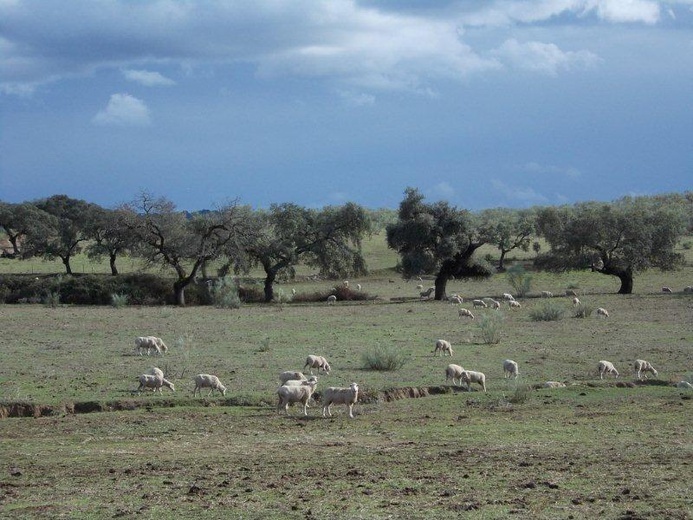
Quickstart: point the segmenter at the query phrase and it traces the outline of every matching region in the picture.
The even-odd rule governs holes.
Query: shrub
[[[509,397],[508,401],[513,404],[520,404],[526,402],[529,398],[531,394],[531,386],[524,384],[518,384],[515,389],[512,395]]]
[[[546,302],[541,307],[530,310],[530,318],[534,321],[557,321],[563,318],[565,309],[551,302]]]
[[[214,305],[219,308],[229,308],[236,309],[240,308],[241,304],[238,287],[233,278],[227,276],[218,279],[213,282],[210,289],[211,298]]]
[[[492,312],[481,316],[478,320],[478,326],[480,330],[481,338],[484,344],[498,344],[501,338],[502,326],[504,318],[503,314],[499,312]]]
[[[594,310],[594,307],[581,303],[575,308],[574,317],[577,318],[586,318],[590,316]]]
[[[111,305],[116,308],[121,308],[126,306],[128,302],[128,295],[120,293],[116,294],[115,293],[111,295]]]
[[[270,351],[271,339],[272,338],[268,337],[263,340],[262,340],[261,344],[259,348],[259,352],[268,352]]]
[[[365,369],[384,371],[393,371],[402,368],[407,361],[406,356],[396,348],[391,346],[384,346],[380,345],[362,353],[362,361]]]
[[[506,275],[510,284],[513,288],[515,294],[519,297],[524,297],[530,292],[532,283],[532,276],[527,274],[524,268],[521,264],[516,264],[508,269]]]
[[[60,303],[60,293],[57,291],[47,291],[42,301],[45,306],[56,308]]]

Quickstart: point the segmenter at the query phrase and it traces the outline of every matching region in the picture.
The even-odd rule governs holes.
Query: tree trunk
[[[265,269],[266,275],[264,286],[264,299],[265,303],[271,303],[274,297],[273,288],[273,284],[276,279],[276,272],[272,269]]]
[[[71,267],[70,260],[70,256],[66,256],[61,258],[62,262],[64,265],[66,270],[66,274],[71,275],[73,274]]]
[[[501,249],[501,254],[499,260],[498,268],[497,268],[499,272],[505,272],[504,259],[508,251]]]
[[[115,276],[119,274],[118,271],[116,264],[116,254],[113,253],[109,255],[109,260],[111,272],[112,275]]]
[[[615,267],[607,267],[600,269],[594,269],[603,274],[618,277],[621,283],[618,294],[632,294],[634,281],[632,268],[630,266],[625,268]]]
[[[174,296],[175,304],[179,306],[185,306],[185,288],[187,287],[188,283],[185,278],[174,282]]]

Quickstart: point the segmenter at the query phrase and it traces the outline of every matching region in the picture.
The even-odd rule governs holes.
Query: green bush
[[[57,291],[47,291],[42,301],[42,302],[46,307],[50,307],[55,308],[60,304],[60,293]]]
[[[500,343],[504,317],[502,313],[498,311],[493,311],[495,312],[485,314],[480,316],[477,323],[480,330],[480,334],[483,344],[496,344]]]
[[[594,310],[592,306],[587,305],[583,303],[581,303],[575,308],[574,315],[575,318],[585,318],[590,317]]]
[[[231,276],[217,279],[212,283],[210,291],[211,298],[214,305],[219,308],[225,308],[238,309],[241,305],[241,300],[239,296],[238,286]]]
[[[509,284],[513,287],[514,294],[519,297],[524,297],[530,292],[532,284],[532,276],[526,273],[526,271],[521,264],[516,264],[509,268],[506,273]]]
[[[565,312],[564,308],[551,302],[545,302],[541,307],[533,309],[529,312],[530,318],[534,321],[557,321],[563,318]]]
[[[380,345],[362,353],[362,362],[365,369],[384,371],[394,371],[402,368],[407,361],[407,357],[400,351],[396,347]]]
[[[111,305],[116,308],[121,308],[127,306],[128,302],[128,295],[120,293],[116,294],[115,293],[111,295]]]
[[[515,389],[512,395],[509,397],[508,401],[513,404],[521,404],[527,401],[532,393],[532,389],[529,385],[523,384],[518,384]]]

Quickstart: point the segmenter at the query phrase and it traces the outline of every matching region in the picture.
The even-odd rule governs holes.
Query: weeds
[[[506,274],[508,279],[508,281],[513,288],[515,294],[519,297],[524,297],[530,292],[532,284],[532,276],[527,274],[523,266],[519,264],[517,264],[508,269]]]
[[[58,307],[60,303],[60,291],[47,291],[42,301],[45,306],[53,308]]]
[[[127,294],[118,293],[120,294],[111,294],[111,305],[115,308],[122,308],[127,306],[129,298]]]
[[[585,318],[589,317],[594,312],[594,307],[581,303],[575,308],[574,315],[575,318]]]
[[[565,311],[565,309],[551,302],[545,302],[541,307],[530,310],[530,318],[534,321],[557,321],[563,318]]]
[[[217,308],[238,309],[241,305],[238,286],[232,277],[225,276],[214,281],[210,289],[210,295],[213,303]]]
[[[478,326],[480,330],[481,339],[484,344],[500,344],[502,328],[504,317],[500,312],[493,312],[481,316],[478,321]]]
[[[395,347],[379,345],[362,353],[362,361],[365,369],[384,371],[392,371],[400,369],[406,364],[407,360],[406,356],[399,350]]]

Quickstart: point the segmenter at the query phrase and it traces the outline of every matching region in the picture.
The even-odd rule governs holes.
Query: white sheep
[[[480,372],[464,370],[461,375],[461,379],[467,384],[467,390],[471,392],[471,382],[479,383],[485,393],[486,391],[485,378],[485,374]]]
[[[662,287],[662,292],[667,293],[671,293],[673,292],[671,288],[669,287]]]
[[[650,372],[654,377],[658,377],[658,372],[648,361],[640,359],[635,359],[634,366],[635,374],[638,380],[642,380],[643,372]]]
[[[541,386],[544,388],[561,388],[566,387],[566,384],[561,382],[555,381],[547,381]]]
[[[553,297],[553,293],[550,291],[541,291],[541,297],[544,298],[551,298]]]
[[[452,294],[448,299],[449,302],[453,304],[462,304],[464,300],[463,299],[462,297],[457,294]]]
[[[312,376],[312,369],[317,368],[319,373],[321,369],[322,370],[329,374],[331,369],[330,365],[324,357],[315,355],[308,355],[303,368],[309,367]]]
[[[502,364],[504,374],[504,378],[510,378],[508,377],[517,378],[519,375],[518,363],[510,359],[505,359]]]
[[[282,386],[300,386],[305,381],[313,382],[317,383],[318,379],[316,375],[311,375],[311,376],[305,379],[296,379],[298,380],[291,379],[286,381],[282,383]]]
[[[164,378],[164,373],[160,368],[156,367],[150,367],[145,373],[145,374],[158,376],[159,377]]]
[[[503,293],[503,298],[508,301],[513,301],[514,299],[513,295],[509,293]]]
[[[499,310],[500,310],[501,306],[500,302],[496,300],[492,299],[489,300],[489,301],[491,305],[492,309]]]
[[[362,287],[362,286],[359,282],[356,286],[357,291],[361,291]]]
[[[602,360],[598,362],[598,369],[601,380],[605,374],[612,374],[617,378],[619,377],[619,373],[612,363],[608,361]]]
[[[573,297],[572,302],[572,304],[574,307],[578,307],[581,303],[578,297]]]
[[[194,377],[195,386],[194,390],[193,395],[194,396],[199,392],[201,396],[201,388],[210,388],[210,392],[206,395],[209,397],[215,389],[216,390],[223,395],[225,395],[227,390],[216,375],[204,374],[199,374]]]
[[[474,299],[472,303],[474,308],[478,307],[487,308],[488,306],[483,300],[479,299]]]
[[[159,354],[166,352],[168,348],[161,338],[153,336],[144,336],[135,338],[135,347],[138,354],[141,355],[145,352],[148,356],[152,352]]]
[[[565,291],[565,295],[568,296],[578,296],[577,292],[575,290],[571,289],[568,289]]]
[[[350,287],[349,286],[349,282],[350,281],[347,280],[343,281],[343,286],[346,288]]]
[[[458,316],[461,317],[468,317],[472,319],[472,320],[476,318],[475,317],[471,311],[465,308],[460,308],[458,311]]]
[[[608,312],[605,308],[599,307],[601,308],[597,308],[596,313],[599,316],[603,316],[606,318],[610,317]]]
[[[322,398],[323,408],[322,413],[324,418],[326,415],[332,416],[330,408],[332,404],[343,404],[347,405],[349,417],[353,419],[353,405],[358,401],[358,383],[351,383],[350,388],[330,387],[326,389]]]
[[[336,303],[337,299],[336,295],[329,295],[326,301],[328,305],[331,305]]]
[[[283,384],[290,380],[307,380],[306,376],[300,371],[284,371],[279,375],[279,379],[282,385]]]
[[[288,416],[288,408],[290,404],[300,402],[303,406],[303,413],[307,416],[308,401],[309,401],[314,391],[318,381],[302,381],[297,385],[282,385],[277,390],[278,399],[277,410],[280,411],[283,407]]]
[[[511,300],[509,301],[508,302],[509,308],[521,308],[521,303],[515,300]]]
[[[172,390],[171,391],[175,392],[175,388],[174,384],[162,377],[156,375],[146,374],[141,374],[138,378],[139,383],[138,392],[140,392],[146,388],[152,388],[156,392],[162,393],[161,387],[165,386]]]
[[[416,289],[420,291],[423,290],[423,286],[422,284],[418,284],[416,287]]]
[[[446,376],[446,381],[452,379],[453,385],[458,384],[461,386],[462,382],[461,377],[464,368],[459,365],[455,364],[449,364],[446,368],[445,372]],[[458,383],[455,382],[456,378],[460,382]]]
[[[449,341],[441,339],[438,339],[435,344],[434,352],[433,350],[434,355],[440,352],[441,356],[444,356],[446,352],[451,357],[454,352],[451,345]]]

